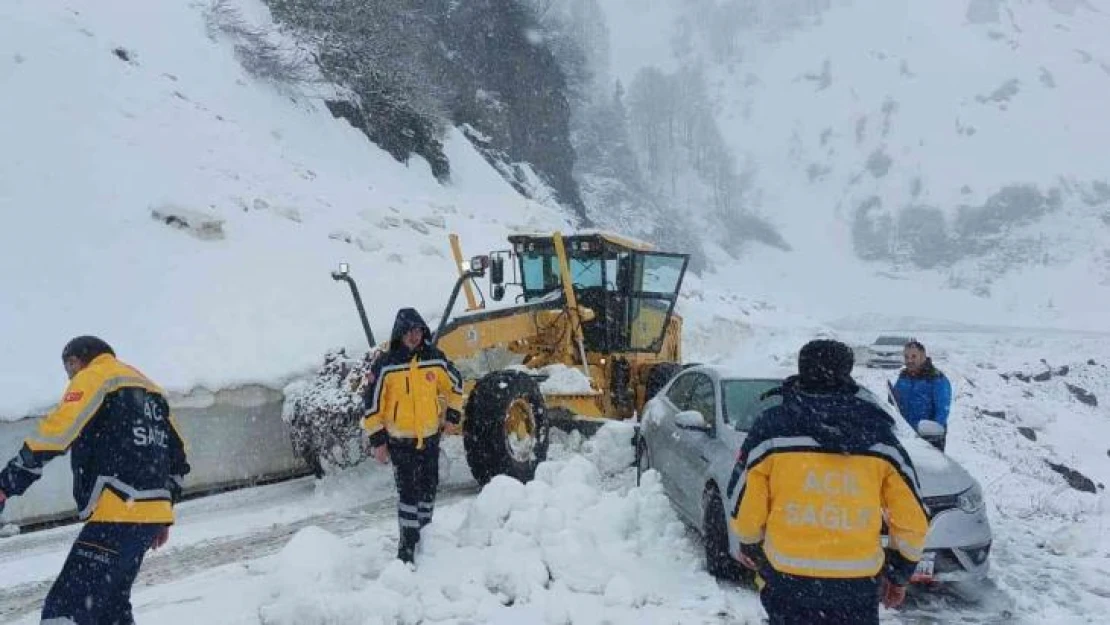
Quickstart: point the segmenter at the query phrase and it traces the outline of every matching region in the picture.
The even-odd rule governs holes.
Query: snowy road
[[[307,527],[315,526],[337,536],[346,536],[372,525],[395,519],[395,498],[388,497],[369,504],[349,509],[318,514],[291,522],[275,524],[263,529],[243,534],[233,534],[151,553],[145,561],[136,584],[136,593],[145,587],[168,584],[196,573],[237,562],[242,562],[269,556],[281,549],[297,532]],[[8,619],[39,610],[53,580],[40,580],[0,588],[0,619]],[[1,543],[0,564],[29,558],[44,551],[56,552],[63,540],[67,545],[79,530],[74,526],[63,531],[47,532],[43,535],[33,534]],[[445,505],[478,492],[477,484],[450,484],[441,489],[439,501]],[[280,490],[295,493],[311,488],[311,479],[303,479]],[[201,515],[195,512],[183,515],[182,524]],[[210,506],[204,513],[210,516],[213,512]],[[228,500],[240,498],[229,494]]]

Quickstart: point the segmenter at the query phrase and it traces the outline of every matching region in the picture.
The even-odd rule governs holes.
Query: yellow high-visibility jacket
[[[190,470],[186,457],[186,447],[162,390],[137,370],[107,353],[95,358],[70,381],[58,406],[39,422],[36,432],[26,439],[20,452],[0,473],[0,490],[9,495],[21,494],[42,475],[43,466],[53,458],[70,451],[75,496],[80,519],[95,522],[146,523],[172,523],[174,519],[172,504],[180,496],[183,478]]]
[[[928,524],[913,463],[894,435],[892,419],[879,408],[851,393],[810,394],[792,387],[784,395],[784,405],[770,409],[758,419],[744,445],[730,493],[740,491],[731,524],[744,550],[758,546],[767,563],[777,572],[801,577],[831,579],[875,577],[888,559],[880,540],[884,516],[889,527],[890,550],[898,555],[891,564],[908,576],[922,556]]]
[[[429,345],[425,345],[414,353],[404,350],[385,352],[372,367],[373,386],[367,401],[367,411],[362,424],[376,444],[383,443],[382,434],[399,439],[415,439],[418,448],[423,448],[424,439],[438,434],[441,426],[439,397],[444,397],[448,408],[459,411],[462,403],[462,379],[456,369],[439,350]]]

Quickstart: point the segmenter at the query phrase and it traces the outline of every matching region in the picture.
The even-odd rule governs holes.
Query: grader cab
[[[463,425],[464,446],[470,469],[480,484],[501,473],[526,481],[532,479],[537,465],[546,458],[551,426],[592,430],[608,419],[630,419],[681,367],[681,321],[673,311],[689,259],[687,254],[659,252],[648,244],[605,233],[583,233],[566,236],[555,234],[509,236],[510,248],[476,256],[464,263],[458,239],[452,235],[451,244],[460,275],[432,340],[462,372],[466,397]],[[489,298],[499,302],[512,292],[514,302],[490,308],[474,294],[475,280],[488,277]],[[466,291],[467,311],[453,314],[460,291]]]

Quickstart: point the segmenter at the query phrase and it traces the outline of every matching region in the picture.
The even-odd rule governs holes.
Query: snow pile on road
[[[523,371],[533,375],[547,376],[540,384],[540,391],[545,394],[587,394],[595,392],[591,385],[591,381],[580,368],[568,366],[564,364],[554,364],[537,369],[533,369],[523,365],[515,365],[507,368]]]
[[[642,623],[648,613],[652,622],[713,623],[758,623],[760,612],[754,595],[718,585],[702,568],[700,547],[676,517],[654,471],[646,475],[641,487],[627,488],[627,480],[612,480],[612,466],[599,466],[592,458],[606,457],[632,461],[627,425],[613,424],[584,446],[586,453],[542,464],[534,481],[524,484],[507,477],[497,477],[469,502],[438,511],[436,521],[427,529],[415,572],[393,558],[396,534],[370,530],[345,542],[318,529],[304,529],[282,550],[274,570],[271,596],[259,610],[266,625],[298,625],[454,622],[511,623]]]

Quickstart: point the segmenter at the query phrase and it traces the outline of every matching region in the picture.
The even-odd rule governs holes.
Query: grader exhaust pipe
[[[366,312],[356,284],[349,272],[349,265],[346,263],[340,263],[338,270],[331,272],[331,277],[337,281],[345,281],[350,288],[370,349],[373,350],[377,344],[370,326]]]

